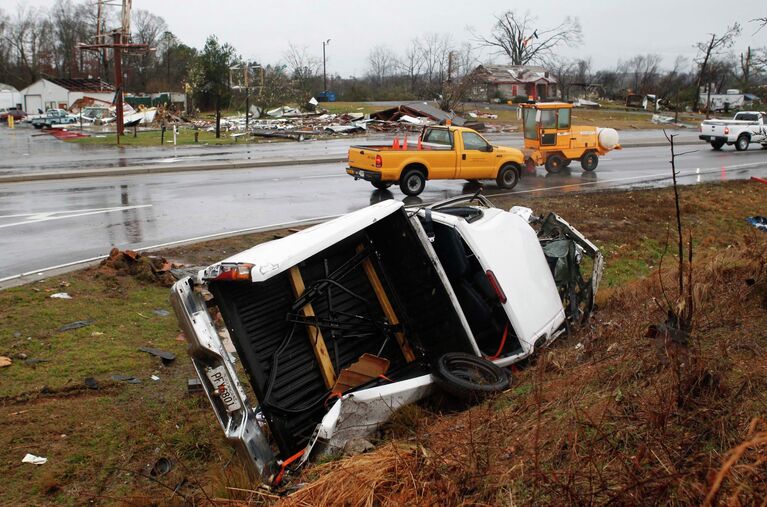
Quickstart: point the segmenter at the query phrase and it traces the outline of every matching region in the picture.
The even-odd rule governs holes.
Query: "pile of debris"
[[[126,250],[122,251],[113,247],[108,257],[101,262],[97,270],[98,274],[104,276],[130,276],[149,283],[157,283],[166,287],[172,286],[175,280],[170,271],[184,266],[172,263],[162,257],[156,256],[143,255],[132,250]]]

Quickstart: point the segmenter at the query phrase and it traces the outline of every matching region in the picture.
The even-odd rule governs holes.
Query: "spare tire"
[[[446,392],[462,400],[471,401],[479,400],[493,394],[501,392],[508,388],[510,381],[508,375],[499,367],[493,363],[483,358],[464,353],[446,353],[439,358],[434,371],[436,383]]]

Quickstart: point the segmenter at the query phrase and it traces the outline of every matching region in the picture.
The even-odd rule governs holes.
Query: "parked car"
[[[277,240],[264,243],[219,262],[177,282],[171,290],[171,303],[188,342],[193,365],[227,438],[245,455],[259,478],[266,484],[279,483],[289,465],[301,465],[313,456],[340,451],[348,441],[374,432],[399,407],[428,395],[437,384],[450,393],[470,399],[508,387],[504,368],[533,354],[565,332],[567,322],[579,322],[590,314],[602,271],[602,256],[597,248],[556,214],[536,219],[528,208],[497,209],[482,196],[452,199],[426,207],[408,209],[396,200],[385,201]],[[257,399],[251,400],[238,373],[238,361]],[[580,270],[582,260],[589,258],[585,279]],[[219,313],[224,323],[220,329],[216,324]],[[236,353],[226,346],[229,337]]]
[[[747,150],[750,143],[761,143],[763,148],[767,148],[767,127],[765,120],[766,116],[765,112],[749,111],[737,112],[732,120],[713,119],[703,121],[700,126],[700,132],[699,139],[710,143],[714,150],[720,150],[725,145],[735,145],[736,150],[741,151]]]
[[[28,115],[20,109],[13,107],[10,108],[0,108],[0,122],[7,122],[8,117],[11,116],[14,118],[14,121],[19,121],[23,119]]]
[[[419,195],[425,188],[427,180],[440,179],[454,179],[471,180],[494,179],[501,188],[510,189],[517,184],[524,159],[521,150],[493,145],[472,129],[461,127],[431,127],[424,130],[421,137],[406,145],[357,145],[349,148],[347,173],[357,179],[364,179],[379,189],[385,189],[398,182],[403,194],[411,196]]]
[[[77,122],[78,120],[77,116],[72,115],[64,109],[48,109],[44,116],[35,118],[30,122],[35,129],[50,128],[54,125],[72,124]]]

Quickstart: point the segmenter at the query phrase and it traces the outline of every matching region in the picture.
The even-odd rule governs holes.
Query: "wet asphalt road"
[[[400,199],[404,197],[395,186],[390,191],[375,191],[367,182],[355,181],[344,173],[344,163],[272,168],[229,170],[4,184],[0,186],[0,280],[19,274],[106,254],[113,245],[121,248],[139,248],[215,234],[349,212],[386,198]],[[547,175],[541,167],[532,175],[526,175],[511,193],[533,194],[579,192],[615,187],[657,186],[670,184],[669,150],[664,147],[626,149],[603,158],[595,173],[583,173],[578,165],[559,175]],[[767,177],[767,152],[757,145],[746,152],[736,152],[731,148],[716,153],[702,143],[696,147],[685,146],[679,150],[700,149],[677,160],[682,183],[748,178],[753,175]],[[428,202],[476,190],[460,181],[430,181],[421,197],[405,199],[407,203]],[[487,183],[486,194],[499,192],[494,183]]]
[[[376,134],[365,137],[343,137],[327,140],[308,140],[301,142],[268,142],[219,146],[199,146],[129,147],[97,146],[63,142],[50,135],[27,126],[14,129],[0,128],[0,175],[31,174],[36,172],[73,171],[82,169],[124,167],[143,165],[195,164],[213,162],[252,160],[292,160],[312,158],[344,157],[352,144],[378,143],[392,139],[392,134]],[[658,130],[639,130],[620,132],[622,142],[641,141],[664,141],[662,132]],[[516,146],[521,144],[521,134],[486,134],[492,141],[503,145]],[[695,140],[699,132],[693,130],[678,130],[679,140]]]

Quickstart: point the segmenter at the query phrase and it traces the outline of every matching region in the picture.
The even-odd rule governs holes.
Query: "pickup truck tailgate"
[[[349,167],[367,170],[376,170],[376,164],[375,160],[377,155],[379,154],[378,150],[366,148],[352,147],[349,150]]]

